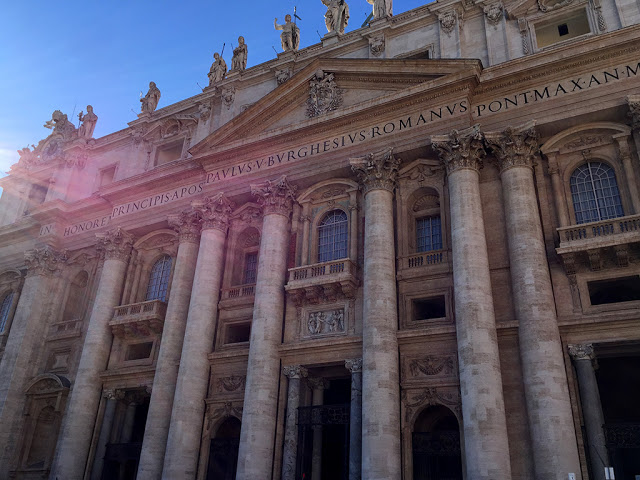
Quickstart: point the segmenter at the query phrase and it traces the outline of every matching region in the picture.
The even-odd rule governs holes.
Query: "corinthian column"
[[[128,261],[134,239],[129,233],[118,228],[98,236],[99,245],[104,249],[105,259],[89,322],[78,369],[71,393],[62,431],[58,444],[58,456],[51,478],[58,478],[66,480],[79,480],[83,477],[101,393],[101,381],[99,374],[106,369],[112,342],[112,335],[108,322],[112,318],[114,309],[119,303]]]
[[[263,209],[263,226],[261,238],[250,343],[237,472],[237,479],[250,479],[267,478],[271,475],[277,407],[279,364],[278,346],[281,342],[284,307],[284,289],[289,239],[289,221],[296,190],[284,176],[276,181],[252,186],[251,191]]]
[[[202,230],[186,324],[175,393],[162,474],[165,479],[195,478],[202,431],[210,369],[208,355],[212,350],[218,315],[217,309],[224,258],[225,243],[230,214],[234,206],[222,193],[192,204],[202,217]]]
[[[477,125],[459,132],[455,130],[449,135],[432,136],[432,144],[446,168],[449,186],[456,329],[457,338],[467,477],[476,480],[507,480],[511,478],[508,442],[497,337],[486,241],[479,186],[479,172],[484,154],[483,139]]]
[[[298,430],[297,425],[298,409],[300,401],[300,381],[301,377],[307,377],[308,373],[307,369],[299,365],[287,366],[283,368],[284,375],[288,377],[288,396],[285,425],[284,450],[282,464],[282,480],[295,480],[296,470],[296,461],[298,441]]]
[[[636,152],[640,152],[640,95],[630,95],[626,97],[629,109],[627,114],[631,121],[632,132],[636,148]]]
[[[365,225],[364,238],[363,328],[362,387],[364,394],[362,404],[362,477],[369,480],[380,479],[392,480],[401,478],[399,371],[397,335],[397,312],[393,209],[393,191],[400,162],[390,149],[350,160],[352,169],[358,176],[364,192]]]
[[[595,358],[592,344],[569,344],[568,349],[577,373],[583,417],[588,441],[590,462],[592,467],[591,472],[595,480],[605,480],[604,468],[609,466],[608,455],[603,427],[604,419],[593,362]]]
[[[564,476],[568,473],[581,474],[562,349],[555,308],[554,300],[534,182],[532,165],[539,149],[535,123],[531,122],[518,128],[509,128],[502,132],[487,134],[486,139],[496,157],[500,170],[505,208],[511,279],[515,310],[519,328],[519,348],[522,361],[523,379],[532,444],[536,478],[540,480]]]
[[[157,479],[161,476],[175,390],[185,330],[185,326],[198,252],[201,219],[198,211],[186,211],[168,218],[169,225],[179,233],[179,244],[165,318],[146,424],[137,475],[140,480]]]
[[[47,327],[47,314],[48,304],[52,301],[51,292],[55,290],[54,286],[61,280],[61,272],[67,260],[66,252],[57,252],[48,246],[26,252],[25,259],[27,274],[17,306],[3,357],[0,366],[0,430],[0,478],[7,478],[11,460],[15,447],[15,439],[24,421],[22,414],[25,400],[24,390],[26,381],[32,378],[34,365]]]

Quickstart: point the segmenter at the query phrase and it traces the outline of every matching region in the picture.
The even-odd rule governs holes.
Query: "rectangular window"
[[[115,165],[104,169],[100,171],[100,187],[105,186],[113,182],[114,180],[116,170],[116,166]]]
[[[241,324],[234,324],[227,327],[226,333],[225,344],[229,344],[242,343],[249,342],[250,338],[251,324],[249,323],[243,323]]]
[[[416,220],[416,252],[424,252],[443,249],[442,248],[441,220],[439,215],[437,216],[424,217]]]
[[[257,273],[257,262],[258,252],[249,253],[245,256],[244,275],[244,284],[249,284],[256,283]]]
[[[566,40],[590,33],[591,31],[586,11],[584,8],[555,19],[542,22],[535,25],[535,30],[538,47],[541,48]]]
[[[591,305],[600,305],[640,300],[640,276],[632,276],[620,278],[587,282]]]
[[[145,343],[140,343],[129,345],[126,350],[125,361],[138,360],[146,359],[150,357],[152,350],[153,342],[143,342]]]
[[[177,160],[181,158],[184,144],[184,139],[167,144],[156,147],[155,164],[157,166]]]
[[[442,318],[446,318],[446,306],[445,295],[438,296],[429,298],[413,300],[413,320],[417,321]]]

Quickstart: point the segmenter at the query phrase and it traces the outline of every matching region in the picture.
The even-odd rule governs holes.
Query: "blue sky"
[[[326,9],[320,0],[277,0],[272,2],[242,1],[149,1],[135,0],[85,1],[67,0],[55,2],[50,0],[22,1],[6,0],[0,8],[1,23],[0,36],[0,176],[18,159],[17,150],[45,138],[51,132],[42,126],[58,108],[78,126],[77,114],[91,104],[99,118],[93,137],[99,137],[125,128],[140,110],[139,93],[147,91],[149,81],[155,81],[162,93],[159,109],[200,92],[199,84],[205,86],[214,51],[220,51],[226,42],[223,57],[231,65],[232,45],[236,46],[238,35],[244,35],[248,48],[248,67],[270,60],[276,56],[272,46],[281,51],[279,35],[272,27],[275,16],[281,23],[297,4],[302,48],[319,42],[319,35],[325,35],[324,13]],[[351,16],[347,32],[358,29],[371,11],[371,6],[364,0],[348,0]],[[423,0],[395,0],[395,15],[428,3]]]

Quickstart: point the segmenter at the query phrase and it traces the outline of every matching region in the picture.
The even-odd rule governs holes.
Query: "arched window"
[[[157,300],[166,301],[168,286],[172,263],[172,258],[166,254],[155,263],[151,271],[146,297],[146,301]]]
[[[347,257],[347,239],[348,219],[346,213],[341,210],[334,210],[327,213],[318,225],[318,262],[320,263],[340,259]]]
[[[416,219],[416,252],[424,252],[443,249],[442,248],[441,219],[439,215],[425,217]]]
[[[12,304],[14,292],[12,291],[5,295],[0,306],[0,333],[4,333],[7,324]]]
[[[603,162],[589,162],[578,167],[570,177],[570,187],[577,224],[604,220],[623,216],[624,214],[617,182],[613,168]]]

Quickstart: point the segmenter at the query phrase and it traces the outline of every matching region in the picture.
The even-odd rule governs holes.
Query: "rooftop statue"
[[[141,111],[144,113],[152,113],[156,108],[159,102],[161,94],[159,90],[154,82],[150,82],[149,89],[147,93],[144,97],[140,99],[141,104]]]
[[[41,164],[44,164],[56,159],[64,158],[64,146],[78,137],[79,132],[75,127],[68,119],[67,115],[58,110],[54,110],[51,119],[45,122],[44,127],[52,130],[51,134],[44,139],[39,141],[37,146],[26,147],[18,151],[20,158],[18,165],[28,168]]]
[[[93,112],[93,108],[91,105],[87,105],[87,113],[85,114],[81,111],[78,116],[79,119],[82,123],[78,130],[78,137],[88,139],[92,138],[93,134],[98,118],[98,116]]]
[[[344,30],[348,23],[349,17],[349,8],[345,0],[321,0],[324,5],[327,6],[327,10],[325,14],[325,21],[327,29],[329,33],[336,32],[341,35],[344,34]]]
[[[52,114],[52,118],[46,122],[43,127],[54,130],[53,131],[50,136],[61,136],[63,140],[72,140],[76,135],[76,129],[72,123],[68,119],[67,115],[56,109]]]
[[[378,19],[393,15],[392,14],[392,0],[367,0],[367,2],[373,6],[373,13],[374,19]]]
[[[208,74],[209,80],[209,87],[221,81],[225,78],[227,71],[227,67],[226,63],[222,57],[216,52],[214,55],[214,61],[211,66],[210,71]]]
[[[239,45],[233,50],[232,65],[232,70],[242,71],[246,69],[248,49],[243,36],[239,36],[238,41]]]
[[[274,28],[277,30],[282,30],[281,39],[282,47],[283,51],[298,51],[300,40],[300,34],[299,29],[296,24],[291,22],[291,15],[287,14],[285,17],[285,24],[279,25],[276,17],[274,21]]]

